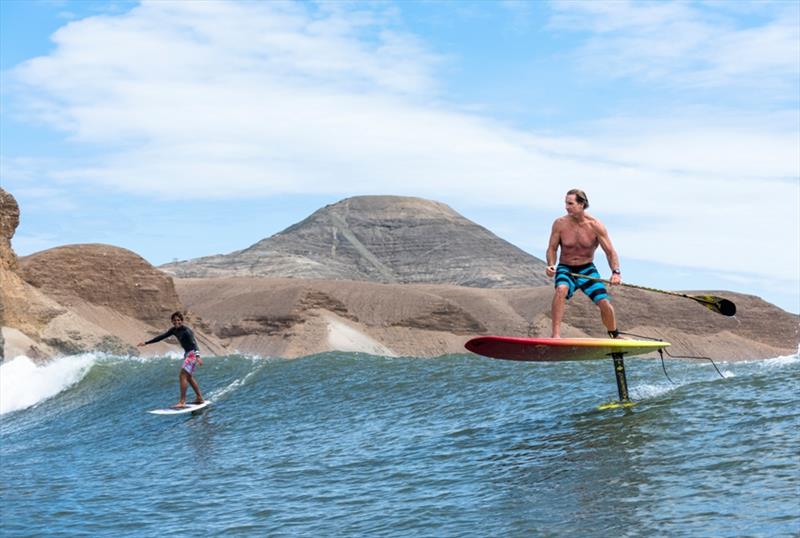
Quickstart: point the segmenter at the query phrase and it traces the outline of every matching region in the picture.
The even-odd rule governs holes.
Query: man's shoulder
[[[553,224],[554,227],[556,227],[560,228],[568,225],[570,221],[570,217],[567,215],[556,218]]]
[[[588,215],[586,215],[587,221],[591,226],[597,230],[601,230],[605,229],[604,225],[603,224],[598,218]]]

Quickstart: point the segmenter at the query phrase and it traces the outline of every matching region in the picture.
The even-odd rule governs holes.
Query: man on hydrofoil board
[[[606,228],[598,219],[585,212],[589,205],[588,198],[583,190],[573,189],[567,192],[565,200],[566,215],[559,218],[554,221],[546,255],[547,264],[546,273],[549,278],[555,276],[555,291],[551,308],[552,338],[560,338],[560,327],[567,301],[571,298],[577,288],[587,295],[599,307],[602,321],[611,337],[616,339],[619,335],[614,309],[610,301],[605,287],[602,282],[574,277],[570,274],[580,274],[595,278],[601,278],[593,262],[595,252],[599,246],[605,252],[612,275],[610,281],[613,286],[622,282],[618,256],[613,246]],[[560,253],[558,266],[556,261],[559,248]]]

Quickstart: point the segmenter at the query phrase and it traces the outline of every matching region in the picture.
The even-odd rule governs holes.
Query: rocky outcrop
[[[4,290],[8,284],[6,274],[16,268],[16,257],[11,247],[10,241],[14,234],[19,222],[19,208],[14,197],[0,187],[0,327],[5,326],[6,306],[7,298],[6,300]],[[5,346],[4,334],[0,329],[0,360],[3,360],[3,350]]]
[[[379,354],[411,356],[434,356],[450,353],[464,353],[463,343],[477,334],[492,334],[545,337],[550,335],[550,305],[553,288],[485,289],[440,285],[398,285],[343,281],[235,277],[220,279],[176,279],[176,288],[186,306],[209,321],[209,330],[227,341],[230,349],[267,356],[294,357],[338,349],[368,352],[380,349]],[[736,318],[721,316],[690,300],[616,286],[612,291],[621,330],[642,336],[667,340],[673,344],[669,351],[675,355],[705,356],[722,360],[765,358],[797,353],[799,316],[787,313],[756,297],[728,292],[711,292],[732,299],[740,310]],[[606,337],[596,306],[578,293],[567,308],[562,335],[578,337]]]
[[[0,269],[15,271],[17,264],[17,259],[16,255],[11,247],[11,240],[19,224],[19,207],[14,197],[6,191],[0,188]]]
[[[38,337],[46,326],[54,319],[66,313],[66,309],[25,282],[17,273],[18,264],[17,257],[10,244],[19,223],[19,208],[14,196],[0,188],[0,328],[0,360],[4,357],[6,348],[12,343],[15,349],[22,349],[32,358],[51,355],[54,351]]]
[[[20,275],[29,283],[64,306],[69,307],[83,301],[110,309],[153,326],[168,325],[170,314],[183,308],[174,287],[172,279],[132,251],[99,243],[58,247],[20,258]]]
[[[36,359],[45,359],[56,355],[95,351],[109,352],[119,355],[138,355],[135,343],[163,331],[169,324],[169,315],[176,310],[185,310],[176,293],[171,278],[153,267],[139,256],[127,250],[105,245],[77,245],[57,248],[18,259],[11,246],[11,241],[19,222],[19,208],[13,196],[0,188],[0,359],[21,355]],[[199,343],[205,352],[219,353],[225,350],[217,339],[204,333],[202,320],[190,315],[189,322],[194,324]],[[163,352],[173,347],[168,344],[158,344],[147,350],[151,352]]]
[[[528,254],[460,215],[444,204],[417,198],[389,196],[365,196],[346,199],[317,211],[304,220],[241,251],[163,265],[160,269],[179,277],[261,276],[399,283],[451,284],[470,287],[493,288],[527,287],[547,284],[543,261]]]
[[[38,330],[22,330],[58,353],[71,354],[89,350],[110,352],[122,355],[139,355],[134,344],[162,332],[169,327],[169,318],[174,311],[186,311],[175,290],[172,279],[133,252],[114,246],[98,244],[86,244],[57,247],[19,259],[19,274],[30,288],[58,305],[60,312],[46,321]],[[216,338],[204,334],[204,321],[189,312],[187,321],[195,330],[199,345],[204,352],[219,353],[225,349]],[[175,346],[165,343],[146,348],[150,354],[163,352]]]

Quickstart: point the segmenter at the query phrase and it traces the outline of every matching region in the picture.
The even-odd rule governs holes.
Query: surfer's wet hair
[[[183,322],[184,318],[182,313],[178,311],[179,312],[174,312],[171,316],[171,321],[175,321],[173,320],[178,319]]]
[[[584,209],[589,208],[589,203],[588,198],[584,191],[577,189],[572,189],[567,192],[567,196],[571,195],[575,195],[577,202],[583,205]]]

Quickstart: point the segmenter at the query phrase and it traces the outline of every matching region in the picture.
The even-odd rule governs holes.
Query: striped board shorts
[[[199,354],[195,351],[190,351],[185,353],[182,369],[186,371],[188,374],[192,375],[195,369],[198,364],[202,364]]]
[[[600,278],[599,272],[593,263],[589,263],[584,265],[574,266],[558,264],[555,277],[555,287],[564,286],[568,286],[568,293],[566,299],[569,300],[575,292],[576,288],[582,291],[596,304],[601,300],[609,298],[606,288],[602,282],[573,277],[568,273],[577,273],[596,278]]]

